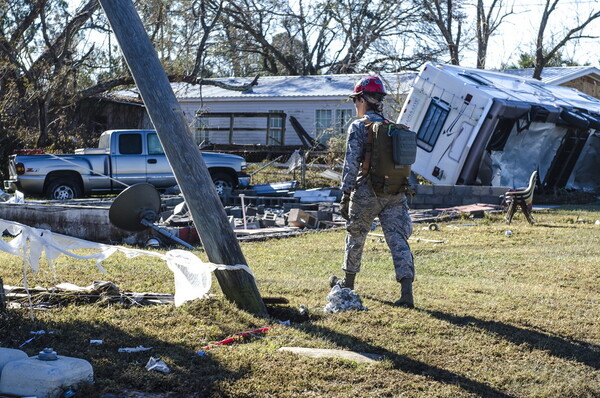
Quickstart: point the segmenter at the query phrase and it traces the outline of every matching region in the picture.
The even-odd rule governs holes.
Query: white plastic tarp
[[[209,291],[212,279],[211,272],[218,270],[244,270],[253,276],[251,270],[245,265],[235,265],[231,266],[204,262],[192,253],[184,250],[170,250],[166,254],[92,242],[59,234],[46,230],[31,227],[15,222],[0,219],[0,231],[6,231],[15,238],[7,242],[0,238],[0,250],[24,258],[24,271],[26,276],[28,265],[36,273],[39,269],[40,261],[44,254],[50,267],[54,271],[52,261],[62,254],[79,259],[95,259],[97,267],[102,272],[106,274],[106,270],[102,267],[101,262],[116,252],[122,252],[128,259],[142,255],[156,257],[165,260],[170,270],[174,273],[175,285],[174,303],[177,307],[186,301],[204,297]],[[70,250],[90,249],[96,252],[85,256],[75,254]],[[25,288],[28,283],[25,279]]]

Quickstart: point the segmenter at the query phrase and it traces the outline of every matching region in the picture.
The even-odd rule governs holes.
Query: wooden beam
[[[131,0],[100,0],[112,28],[137,86],[187,204],[203,245],[211,262],[228,265],[247,264],[235,235],[230,225],[205,163],[198,148],[192,140],[192,134],[162,66]],[[263,316],[267,315],[266,308],[258,291],[254,278],[242,269],[238,271],[215,271],[216,277],[226,298],[234,302],[241,308],[252,313]]]

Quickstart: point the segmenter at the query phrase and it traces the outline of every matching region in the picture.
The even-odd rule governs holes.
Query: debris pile
[[[141,305],[170,304],[174,303],[173,295],[169,294],[151,293],[147,292],[141,293],[123,291],[112,282],[102,281],[95,281],[87,287],[82,287],[69,283],[64,283],[48,288],[37,287],[29,288],[4,285],[6,299],[10,301],[11,307],[16,307],[29,306],[29,299],[35,308],[44,309],[69,304],[86,304],[98,302],[115,303],[121,303],[125,305]]]
[[[260,186],[258,190],[229,196],[223,200],[225,204],[224,208],[231,226],[240,240],[256,240],[268,237],[280,237],[293,235],[311,230],[320,230],[346,226],[339,213],[338,190],[330,189],[322,189],[295,191],[289,191],[288,187],[282,191],[280,186],[275,184],[266,184],[267,187]],[[167,198],[163,197],[163,205],[166,209],[162,213],[162,225],[175,235],[189,243],[194,244],[199,243],[193,224],[192,218],[181,196]],[[256,192],[260,192],[261,196],[255,196]]]
[[[335,313],[350,310],[358,310],[360,311],[367,310],[369,309],[363,306],[361,298],[355,291],[348,288],[342,288],[336,284],[325,299],[329,302],[323,309],[325,313]]]

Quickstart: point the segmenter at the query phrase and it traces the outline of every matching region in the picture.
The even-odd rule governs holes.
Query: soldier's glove
[[[349,215],[350,193],[344,193],[340,202],[340,211],[341,215],[344,219],[348,221],[350,217],[349,216]]]

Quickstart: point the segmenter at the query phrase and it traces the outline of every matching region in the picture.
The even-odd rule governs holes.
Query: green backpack
[[[409,180],[411,165],[415,162],[416,154],[416,133],[410,130],[404,125],[383,121],[385,122],[367,122],[368,135],[366,148],[363,160],[361,173],[369,175],[372,188],[377,195],[393,195],[403,192],[411,192]]]

